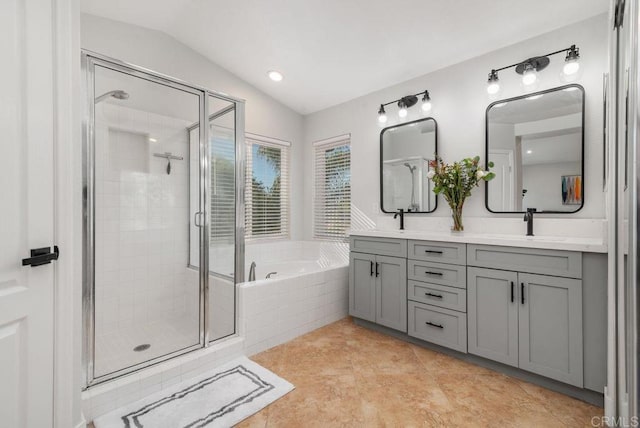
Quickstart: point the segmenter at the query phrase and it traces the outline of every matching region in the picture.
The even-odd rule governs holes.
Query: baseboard
[[[603,407],[604,403],[604,395],[595,391],[580,388],[557,381],[493,361],[477,356],[471,354],[467,354],[417,339],[406,334],[371,322],[356,318],[353,318],[355,324],[399,339],[427,349],[433,350],[485,368],[499,372],[527,382],[529,382],[556,392],[569,396],[596,406]]]

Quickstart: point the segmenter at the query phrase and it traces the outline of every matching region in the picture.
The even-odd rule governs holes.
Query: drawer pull
[[[378,277],[379,275],[379,263],[376,262],[375,267],[375,276]]]
[[[430,275],[443,276],[443,273],[439,272],[425,271],[425,274]]]
[[[441,295],[435,294],[427,292],[427,293],[424,294],[427,296],[429,296],[441,299],[444,297]]]
[[[425,250],[425,253],[438,254],[443,254],[443,251],[433,250]]]
[[[515,282],[511,281],[511,301],[513,304],[514,300],[514,283]]]
[[[430,322],[425,322],[427,323],[425,324],[433,327],[442,329],[444,328],[443,325],[439,324],[432,323]]]
[[[372,261],[370,261],[370,276],[373,276],[373,266],[374,262]]]
[[[525,305],[525,288],[524,283],[521,283],[521,304]]]

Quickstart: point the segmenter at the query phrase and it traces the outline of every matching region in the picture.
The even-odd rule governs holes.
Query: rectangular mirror
[[[432,118],[426,118],[385,128],[380,132],[380,155],[381,163],[380,167],[381,193],[380,198],[382,211],[386,213],[393,213],[400,209],[413,213],[430,213],[436,209],[437,201],[436,196],[432,191],[432,182],[426,177],[429,170],[429,161],[434,160],[437,153],[437,122]]]
[[[556,213],[574,213],[580,210],[584,203],[584,87],[575,84],[565,86],[492,103],[486,110],[486,161],[495,164],[491,171],[496,174],[496,178],[486,183],[486,208],[495,213],[520,213],[534,208],[537,212]]]

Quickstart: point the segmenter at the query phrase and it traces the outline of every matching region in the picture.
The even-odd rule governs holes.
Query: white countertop
[[[439,232],[420,230],[388,230],[370,229],[366,230],[349,231],[351,236],[359,236],[423,240],[477,244],[546,249],[600,253],[607,253],[607,242],[598,238],[590,238],[551,236],[536,236],[530,237],[523,235],[487,234],[468,232]]]

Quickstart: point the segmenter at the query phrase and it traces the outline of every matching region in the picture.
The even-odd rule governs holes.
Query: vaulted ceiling
[[[308,114],[383,88],[608,11],[608,0],[393,0],[150,0],[81,0],[83,12],[165,32],[301,114]],[[279,70],[284,76],[283,82],[275,83],[266,76],[269,70]]]

